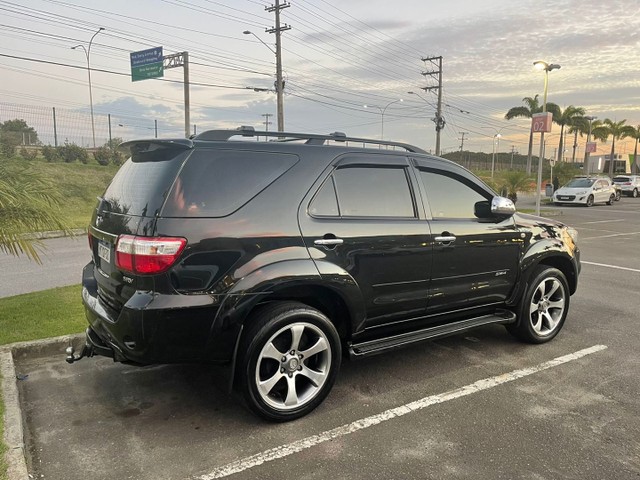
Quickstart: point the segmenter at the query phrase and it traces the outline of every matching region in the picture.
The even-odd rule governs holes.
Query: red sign
[[[551,132],[552,126],[552,113],[548,112],[544,113],[538,113],[532,115],[532,121],[531,128],[532,132],[537,133],[545,132],[546,133]]]
[[[589,153],[595,153],[597,145],[596,142],[587,142],[586,145],[586,152]]]

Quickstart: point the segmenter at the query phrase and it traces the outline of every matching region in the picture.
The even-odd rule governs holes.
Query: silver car
[[[621,188],[623,194],[636,198],[639,196],[640,190],[640,175],[619,175],[613,178],[613,182]]]

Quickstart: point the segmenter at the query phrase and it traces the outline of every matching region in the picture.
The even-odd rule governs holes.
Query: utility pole
[[[425,77],[429,76],[433,79],[437,79],[437,85],[433,86],[421,87],[424,91],[438,90],[438,99],[436,115],[432,120],[435,124],[436,134],[435,156],[440,156],[440,132],[443,130],[446,123],[442,113],[442,56],[438,56],[436,57],[430,57],[422,58],[422,61],[431,69],[421,73]]]
[[[513,163],[515,150],[515,146],[513,145],[512,144],[511,151],[511,156],[510,169],[513,170]]]
[[[275,0],[275,5],[264,8],[268,12],[275,12],[275,27],[270,29],[266,29],[266,33],[275,33],[276,37],[276,81],[275,86],[277,97],[277,116],[278,132],[284,132],[284,109],[283,96],[284,84],[282,74],[281,32],[292,28],[287,24],[281,25],[280,20],[280,11],[285,8],[289,7],[291,3],[285,2],[281,4],[279,0]]]
[[[469,134],[468,133],[463,131],[458,133],[462,135],[460,149],[461,154],[464,148],[464,145],[465,135]]]
[[[269,125],[273,124],[271,123],[273,122],[269,121],[269,118],[273,116],[273,114],[267,113],[263,114],[262,113],[262,117],[265,117],[264,123],[265,127],[265,131],[268,132],[269,130]],[[265,141],[268,140],[268,137],[265,137]]]

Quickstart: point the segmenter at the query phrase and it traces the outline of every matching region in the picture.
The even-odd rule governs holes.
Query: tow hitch
[[[66,350],[66,363],[72,364],[77,361],[85,357],[91,357],[95,354],[91,345],[85,344],[79,354],[75,356],[75,350],[73,346],[69,346]]]

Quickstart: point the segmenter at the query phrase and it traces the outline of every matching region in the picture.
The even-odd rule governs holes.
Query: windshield
[[[625,177],[620,176],[613,178],[613,181],[616,182],[621,183],[626,182],[630,182],[630,178],[629,177]]]
[[[580,178],[578,179],[574,179],[569,182],[565,186],[569,188],[588,188],[592,186],[596,179]]]

